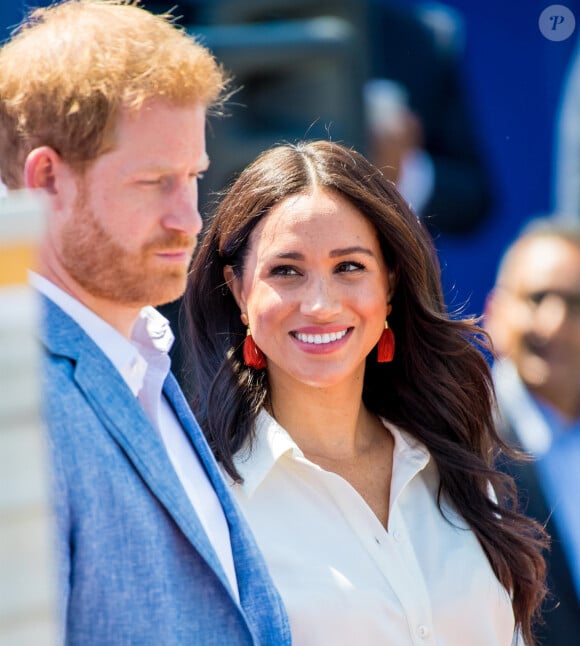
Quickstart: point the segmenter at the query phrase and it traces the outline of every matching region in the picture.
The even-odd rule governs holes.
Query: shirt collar
[[[280,459],[286,456],[290,459],[307,460],[288,432],[268,413],[263,408],[257,416],[254,437],[234,457],[234,465],[243,480],[242,488],[247,496],[251,497]],[[393,485],[399,491],[421,470],[426,467],[430,459],[430,454],[424,445],[407,433],[381,419],[382,423],[391,431],[395,441],[394,454]]]
[[[259,413],[256,421],[254,434],[251,441],[246,443],[244,447],[234,455],[234,466],[243,479],[242,487],[247,495],[251,496],[266,477],[280,458],[286,454],[303,458],[305,456],[285,429],[278,424],[274,418],[263,409]]]
[[[131,341],[127,340],[123,335],[79,301],[47,279],[33,272],[29,272],[29,282],[32,287],[55,303],[78,324],[104,353],[121,375],[136,397],[142,389],[149,362],[156,356],[167,354],[174,340],[168,321],[154,307],[146,306],[141,310],[133,329]]]
[[[154,366],[157,375],[156,379],[159,391],[170,369],[170,360],[168,354],[174,340],[174,336],[170,328],[169,322],[154,307],[148,306],[141,310],[133,328],[130,346],[134,352],[129,362],[124,364],[119,370],[136,397],[141,392],[149,366]]]

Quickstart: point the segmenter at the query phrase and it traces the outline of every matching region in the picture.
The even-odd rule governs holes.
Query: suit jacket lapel
[[[221,580],[225,587],[231,592],[227,578],[216,554],[178,479],[159,435],[150,422],[139,403],[121,376],[97,346],[72,319],[50,301],[45,301],[47,323],[42,331],[43,341],[51,353],[67,357],[74,362],[74,379],[112,437],[126,453],[127,458],[196,549]],[[205,465],[205,456],[200,456]]]
[[[170,374],[165,383],[165,391],[193,444],[221,502],[229,527],[232,550],[241,600],[247,599],[251,600],[255,595],[255,585],[260,585],[259,593],[264,594],[264,587],[260,583],[269,578],[265,563],[258,557],[259,549],[248,525],[233,498],[205,438],[186,401],[184,396],[173,375]]]

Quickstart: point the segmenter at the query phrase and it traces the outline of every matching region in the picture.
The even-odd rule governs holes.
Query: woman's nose
[[[333,286],[330,279],[323,277],[316,277],[309,280],[302,299],[301,309],[303,313],[312,316],[326,316],[335,314],[340,308],[340,299],[336,289]]]

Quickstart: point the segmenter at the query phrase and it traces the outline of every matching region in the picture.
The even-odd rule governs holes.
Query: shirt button
[[[401,531],[399,530],[394,530],[393,533],[393,538],[395,541],[395,542],[399,543],[403,542],[404,538],[404,537]]]
[[[425,639],[429,636],[430,632],[428,627],[424,625],[419,625],[417,628],[417,632],[418,636],[422,639]]]

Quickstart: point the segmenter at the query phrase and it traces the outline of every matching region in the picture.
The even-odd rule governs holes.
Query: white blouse
[[[295,646],[428,646],[510,646],[514,633],[514,618],[509,595],[497,580],[476,537],[459,516],[447,506],[443,509],[451,523],[444,519],[436,504],[438,471],[426,448],[407,434],[388,424],[395,441],[389,519],[386,530],[356,490],[345,479],[310,462],[283,428],[263,410],[258,418],[256,438],[251,452],[244,448],[235,457],[235,464],[245,481],[231,487],[253,530],[288,611]]]

